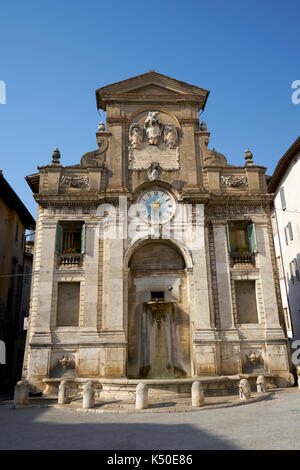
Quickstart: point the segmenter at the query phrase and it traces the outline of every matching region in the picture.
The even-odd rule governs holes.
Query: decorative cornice
[[[37,194],[39,195],[34,195],[34,199],[43,207],[50,207],[57,206],[55,207],[68,206],[74,206],[78,207],[83,206],[95,206],[99,205],[102,199],[99,195],[95,194],[61,194],[51,195],[47,194],[43,195]]]

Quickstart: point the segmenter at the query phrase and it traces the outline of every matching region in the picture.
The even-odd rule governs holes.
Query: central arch
[[[127,372],[129,378],[167,378],[186,377],[191,375],[190,334],[190,320],[186,260],[178,246],[169,240],[156,240],[148,239],[138,242],[131,252],[128,262],[128,363]]]

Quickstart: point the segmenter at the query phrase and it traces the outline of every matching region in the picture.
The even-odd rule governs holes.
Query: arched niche
[[[186,264],[186,260],[178,246],[170,240],[153,240],[149,239],[141,241],[135,245],[128,258],[128,354],[127,373],[130,378],[184,378],[191,375],[190,330],[189,299]]]

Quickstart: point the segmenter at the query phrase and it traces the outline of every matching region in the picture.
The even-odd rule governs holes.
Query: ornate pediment
[[[189,101],[193,101],[198,104],[199,109],[204,109],[209,92],[206,90],[155,72],[150,70],[150,72],[100,88],[96,91],[97,107],[105,110],[108,103],[117,101],[121,102],[130,102],[135,99],[144,97],[153,98],[160,96],[160,102],[167,102],[168,98],[173,100],[180,99],[185,99]]]

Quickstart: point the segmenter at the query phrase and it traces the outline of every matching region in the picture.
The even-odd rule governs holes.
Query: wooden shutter
[[[85,224],[83,224],[81,228],[81,254],[84,254],[85,252]]]
[[[288,222],[288,225],[287,225],[289,233],[290,240],[293,240],[293,234],[292,229],[291,222]]]
[[[284,227],[285,240],[286,244],[287,246],[288,244],[288,240],[287,227]]]
[[[227,242],[228,250],[231,254],[232,251],[230,241],[230,229],[228,223],[226,226],[226,230]]]
[[[281,200],[282,210],[285,210],[286,208],[286,201],[285,196],[284,187],[281,187],[280,190],[280,196]]]
[[[250,253],[256,253],[257,251],[257,246],[255,228],[255,224],[253,223],[247,226],[248,243]]]
[[[56,254],[60,254],[62,252],[62,248],[63,232],[63,228],[62,226],[58,224],[56,228],[56,239],[55,252]]]

